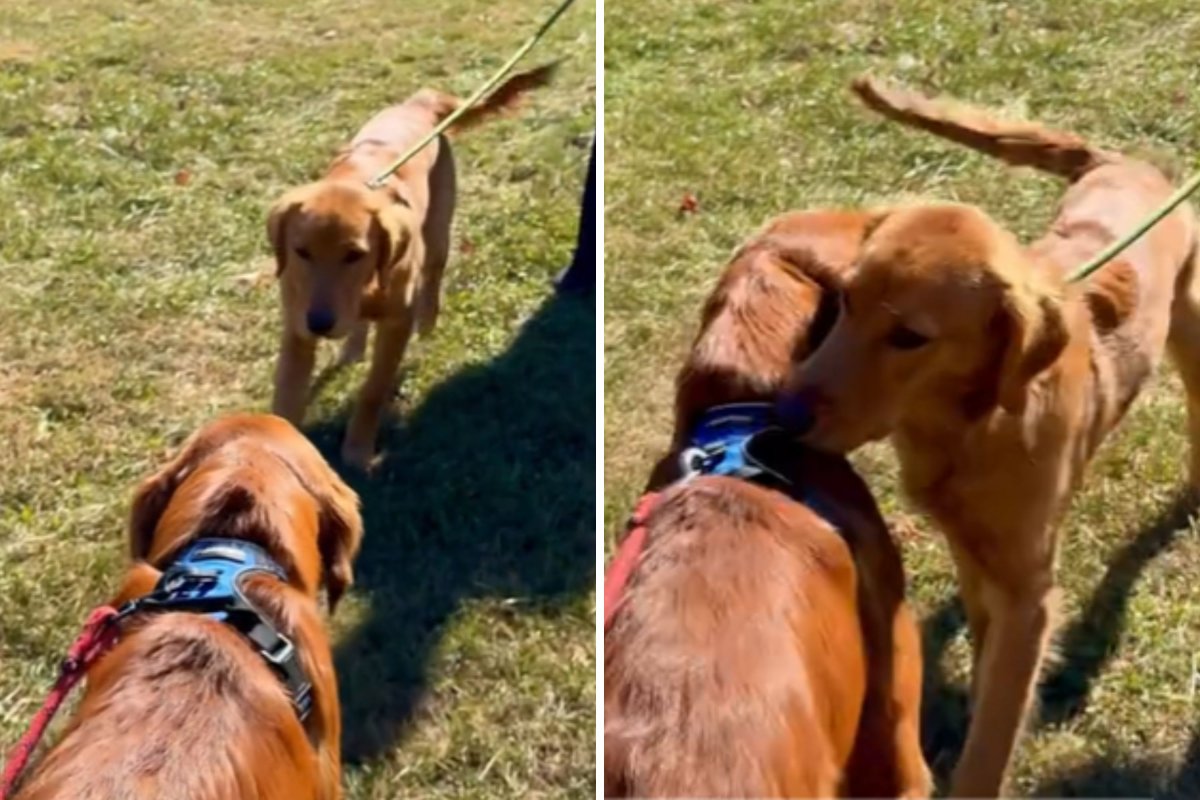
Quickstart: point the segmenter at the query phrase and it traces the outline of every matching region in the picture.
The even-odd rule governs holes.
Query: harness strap
[[[626,586],[641,557],[647,537],[647,520],[657,506],[661,498],[661,494],[657,492],[648,492],[640,498],[628,523],[628,530],[606,572],[604,586],[604,629],[606,633],[623,599]]]
[[[60,674],[42,706],[32,720],[28,729],[9,755],[0,785],[0,800],[11,797],[28,765],[29,759],[53,718],[73,688],[82,678],[90,667],[117,642],[118,627],[114,624],[119,618],[119,612],[110,606],[100,606],[90,613],[81,632],[69,649],[60,667]]]

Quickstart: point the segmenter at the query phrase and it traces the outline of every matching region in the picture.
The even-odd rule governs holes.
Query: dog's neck
[[[932,496],[946,491],[945,483],[954,481],[956,475],[968,474],[977,466],[999,463],[1012,458],[1014,449],[1025,454],[1021,457],[1038,461],[1040,450],[1062,448],[1064,439],[1077,434],[1090,439],[1080,453],[1091,452],[1100,438],[1094,434],[1104,416],[1095,406],[1096,380],[1092,334],[1083,314],[1083,327],[1076,322],[1081,316],[1070,312],[1072,334],[1066,348],[1053,365],[1034,378],[1028,386],[1025,407],[1019,415],[1003,410],[993,397],[985,408],[971,407],[978,391],[969,379],[947,383],[941,391],[928,394],[919,405],[900,417],[891,434],[900,463],[902,479],[909,494]]]

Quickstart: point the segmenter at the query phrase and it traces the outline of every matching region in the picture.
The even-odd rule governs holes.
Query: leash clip
[[[692,445],[681,452],[679,458],[679,465],[682,475],[681,480],[686,481],[711,470],[724,454],[724,446],[712,451]]]

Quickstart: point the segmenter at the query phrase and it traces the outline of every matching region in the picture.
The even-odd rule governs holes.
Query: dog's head
[[[420,260],[418,226],[413,212],[404,204],[392,201],[386,193],[372,191],[359,182],[323,180],[289,191],[270,208],[267,227],[280,279],[287,326],[300,337],[343,338],[360,318],[362,295],[372,287],[386,293],[396,270],[416,267]]]
[[[1018,242],[980,211],[969,206],[947,204],[908,207],[880,214],[867,232],[860,257],[846,285],[838,318],[817,352],[794,369],[781,403],[781,413],[810,443],[829,450],[848,451],[868,441],[886,436],[900,421],[947,413],[947,402],[960,404],[954,411],[973,418],[999,407],[1016,415],[1024,412],[1030,381],[1056,361],[1069,339],[1057,292],[1022,251]]]
[[[288,573],[290,584],[313,597],[324,582],[331,612],[353,580],[352,564],[362,541],[362,526],[358,497],[335,473],[312,444],[289,423],[275,416],[242,414],[224,417],[196,431],[170,462],[140,484],[133,499],[129,531],[132,558],[158,565],[188,542],[204,536],[244,539],[260,546]]]

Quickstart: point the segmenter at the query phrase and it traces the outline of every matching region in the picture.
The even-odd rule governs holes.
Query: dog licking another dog
[[[1131,230],[1172,196],[1171,181],[1152,165],[1031,123],[1000,121],[985,112],[863,79],[854,88],[866,105],[886,116],[998,157],[1064,177],[1070,182],[1048,234],[1026,246],[976,207],[928,202],[862,212],[794,214],[780,218],[736,256],[704,309],[701,331],[680,377],[672,452],[655,467],[649,486],[663,494],[644,523],[645,549],[632,572],[605,640],[605,789],[610,796],[920,796],[929,792],[915,732],[920,657],[904,606],[899,560],[865,487],[832,498],[830,484],[854,485],[854,473],[836,459],[818,468],[806,446],[837,455],[884,437],[896,448],[904,491],[944,530],[956,565],[974,653],[971,724],[950,791],[954,797],[996,797],[1002,792],[1052,630],[1056,594],[1057,526],[1101,441],[1120,421],[1167,351],[1178,365],[1187,395],[1192,487],[1200,489],[1200,278],[1196,214],[1184,204],[1098,272],[1074,285],[1065,276]],[[721,453],[689,457],[687,444],[728,402],[775,400],[778,417],[790,429],[792,454],[775,455],[782,482],[695,474],[681,483],[680,457],[719,460]]]

